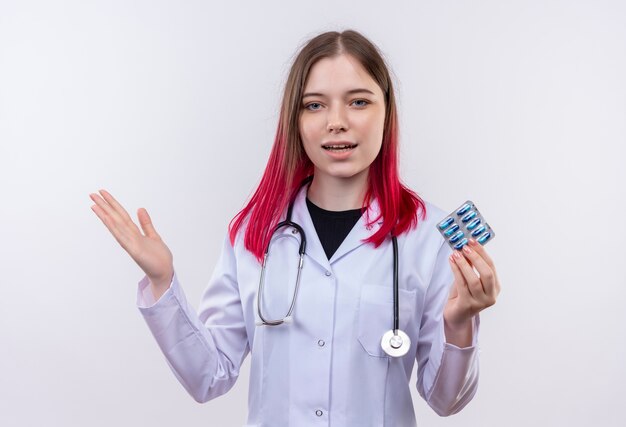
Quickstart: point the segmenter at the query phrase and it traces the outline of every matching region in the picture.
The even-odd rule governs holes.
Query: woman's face
[[[356,59],[346,53],[334,57],[322,59],[315,63],[311,69],[305,86],[299,119],[299,130],[304,149],[309,158],[314,163],[316,176],[327,175],[337,178],[351,178],[363,173],[367,174],[369,167],[378,154],[382,144],[385,116],[384,94],[379,86]]]

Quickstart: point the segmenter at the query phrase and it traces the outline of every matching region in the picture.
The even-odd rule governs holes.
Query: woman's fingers
[[[460,324],[484,309],[495,304],[500,285],[491,258],[487,256],[483,246],[474,241],[470,240],[470,244],[463,247],[462,251],[455,250],[449,259],[454,277],[454,281],[458,290],[456,298],[452,291],[444,310],[444,318],[451,324]]]
[[[472,244],[472,249],[467,244],[463,249],[463,256],[458,250],[454,253],[460,256],[456,261],[468,285],[470,292],[474,299],[480,303],[479,311],[496,303],[497,287],[495,271],[489,266],[486,260],[473,249],[476,245]],[[474,269],[478,270],[478,276]]]
[[[476,268],[480,277],[479,278],[485,293],[488,297],[495,299],[496,294],[495,285],[495,274],[491,267],[489,266],[484,257],[479,254],[479,250],[485,255],[487,254],[480,244],[475,243],[471,245],[467,245],[463,247],[464,255],[468,258],[470,263]],[[480,248],[476,247],[480,245]]]
[[[92,193],[90,197],[107,215],[112,220],[117,223],[117,228],[125,224],[125,223],[117,212],[98,194]]]
[[[491,305],[495,304],[497,295],[498,295],[500,286],[493,262],[487,253],[484,247],[472,239],[467,246],[469,250],[466,254],[470,261],[476,268],[480,275],[480,279],[486,294],[488,298],[487,302]]]
[[[123,207],[110,193],[103,189],[99,191],[107,202],[119,216],[124,223],[129,227],[131,231],[137,234],[140,234],[139,229],[133,221],[131,217]]]
[[[488,285],[483,282],[487,293],[495,298],[500,292],[500,285],[494,263],[490,257],[487,253],[484,247],[473,239],[470,239],[471,248],[480,256],[489,267],[487,271],[487,276],[491,276]],[[479,272],[482,277],[483,273],[480,269]],[[489,289],[486,287],[489,286]]]
[[[495,265],[491,258],[487,253],[485,249],[481,244],[477,243],[475,239],[470,239],[470,247],[478,253],[484,260],[489,267],[495,272]]]
[[[476,303],[470,291],[464,276],[459,266],[452,255],[449,260],[454,277],[453,289],[450,293],[444,312],[444,316],[449,324],[460,324],[470,315],[474,313],[476,307]]]
[[[125,230],[126,234],[130,235],[134,234],[138,235],[140,234],[139,230],[123,207],[107,192],[104,190],[99,190],[102,195],[94,193],[90,194],[91,199],[116,223],[116,228],[120,230],[120,231]]]
[[[126,211],[116,199],[109,193],[105,189],[98,190],[102,196],[106,201],[115,211],[123,221],[128,222],[132,222],[132,220]]]
[[[455,259],[453,254],[449,259],[452,271],[455,279],[454,281],[456,284],[455,289],[456,287],[456,295],[462,297],[471,297],[471,293],[467,285],[465,278],[458,265]]]
[[[100,190],[102,195],[94,193],[90,194],[90,198],[97,204],[91,207],[92,209],[107,227],[119,244],[132,256],[139,250],[140,244],[139,237],[143,237],[139,229],[133,222],[123,208],[109,193],[104,190]],[[106,197],[107,201],[102,196]]]
[[[469,292],[473,297],[477,298],[478,290],[484,292],[481,285],[478,283],[479,290],[475,279],[479,279],[478,278],[472,267],[472,266],[459,250],[454,250],[452,256],[452,257],[463,278],[463,280],[467,283]]]
[[[148,213],[145,208],[140,208],[137,213],[138,218],[142,229],[145,235],[148,237],[160,239],[159,235],[154,228],[150,217]]]
[[[118,228],[116,224],[103,208],[97,204],[90,207],[104,224],[118,242],[123,248],[127,250],[128,246],[128,239],[126,235]]]
[[[464,278],[472,298],[478,302],[478,303],[486,306],[487,298],[481,280],[476,273],[471,265],[466,258],[462,255],[460,251],[454,251],[453,257],[455,257],[456,264],[461,272]]]
[[[170,280],[173,267],[173,258],[171,252],[157,233],[147,212],[144,208],[138,209],[138,216],[141,227],[145,233],[144,235],[120,204],[106,191],[100,190],[104,198],[97,194],[90,194],[90,198],[96,203],[91,208],[101,220],[122,247],[148,276],[153,283]]]

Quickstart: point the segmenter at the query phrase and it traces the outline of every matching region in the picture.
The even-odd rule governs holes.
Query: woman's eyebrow
[[[375,94],[371,91],[367,89],[363,88],[355,88],[357,89],[352,89],[346,92],[347,96],[348,95],[356,93],[368,93],[372,95],[374,95]],[[323,94],[318,92],[308,92],[310,93],[305,93],[302,98],[313,96],[323,97],[327,96]]]

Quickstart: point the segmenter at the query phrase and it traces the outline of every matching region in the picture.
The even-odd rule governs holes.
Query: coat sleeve
[[[478,334],[480,319],[478,313],[473,319],[473,327],[472,346],[461,348],[446,342],[444,330],[443,312],[454,278],[451,268],[448,263],[448,257],[452,254],[452,250],[444,241],[439,249],[431,278],[426,294],[421,322],[416,358],[418,363],[417,390],[432,409],[440,416],[448,416],[456,413],[463,409],[476,393],[479,375],[478,352]]]
[[[169,288],[156,302],[149,287],[149,279],[145,276],[139,283],[137,297],[137,305],[173,373],[191,396],[199,403],[203,403],[222,395],[232,388],[239,374],[240,367],[249,352],[248,342],[238,289],[234,251],[227,234],[224,241],[221,255],[202,297],[198,313],[189,305],[175,272]]]

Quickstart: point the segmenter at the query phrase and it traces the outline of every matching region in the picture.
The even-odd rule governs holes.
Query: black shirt
[[[357,209],[342,211],[329,211],[321,208],[312,203],[307,196],[306,203],[316,231],[328,259],[330,259],[362,215],[361,208]]]

